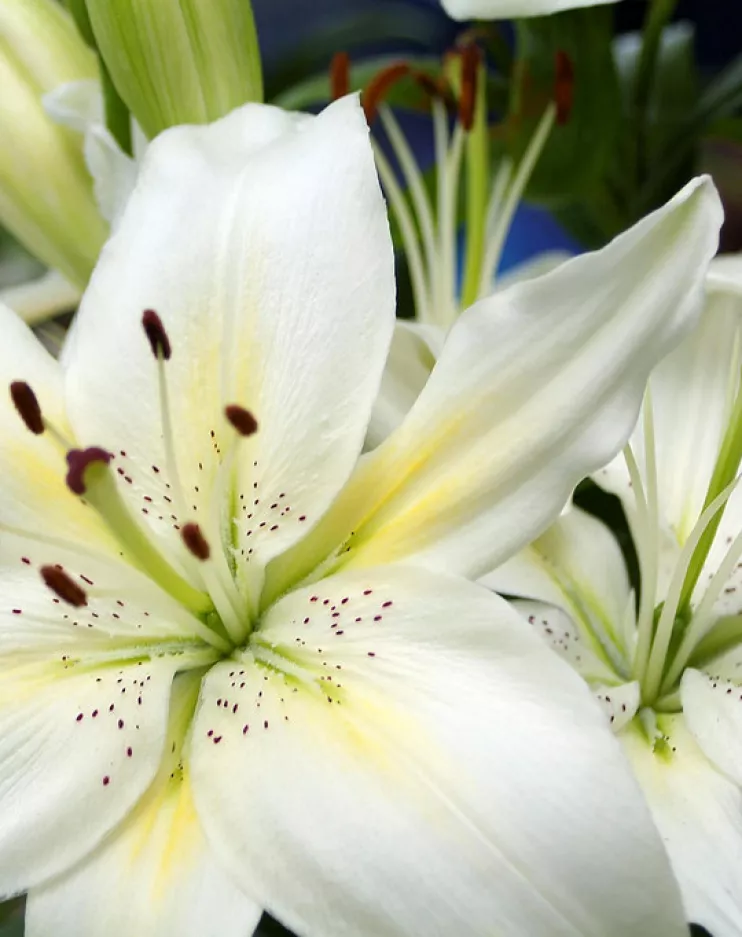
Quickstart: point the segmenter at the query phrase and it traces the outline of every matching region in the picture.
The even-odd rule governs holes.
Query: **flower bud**
[[[85,286],[108,230],[96,207],[90,176],[84,163],[82,135],[56,125],[43,109],[42,96],[63,83],[97,76],[97,61],[78,34],[70,17],[54,0],[4,0],[0,5],[0,202],[0,222],[41,261],[61,272],[73,285]]]
[[[262,78],[257,36],[249,0],[87,0],[87,9],[97,46],[119,94],[149,138],[170,126],[186,123],[207,123],[250,101],[262,101]]]

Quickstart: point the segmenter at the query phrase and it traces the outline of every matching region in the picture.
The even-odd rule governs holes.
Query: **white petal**
[[[697,743],[708,759],[738,785],[742,784],[742,687],[739,680],[730,680],[715,672],[714,664],[709,664],[709,673],[691,669],[686,670],[681,681],[681,697],[686,724]]]
[[[680,885],[688,919],[701,924],[715,937],[739,937],[742,918],[742,891],[740,887],[740,869],[742,865],[742,793],[738,787],[718,772],[704,756],[685,726],[683,716],[659,716],[659,725],[665,737],[655,750],[635,727],[622,733],[622,740],[650,805]]]
[[[593,647],[603,659],[628,673],[628,664],[633,648],[632,642],[627,645],[624,624],[632,599],[626,566],[619,544],[609,529],[600,521],[575,506],[566,512],[537,540],[480,581],[490,588],[507,595],[535,599],[559,606],[571,617],[586,644]]]
[[[84,134],[94,125],[105,126],[105,116],[102,90],[99,81],[89,79],[64,83],[43,96],[43,105],[48,115],[57,123]]]
[[[97,668],[79,667],[80,661],[62,654],[44,663],[3,662],[3,677],[0,687],[0,854],[4,857],[0,869],[0,895],[16,894],[65,870],[89,852],[128,813],[156,775],[166,735],[168,702],[172,677],[178,662],[175,657],[160,660],[110,659]]]
[[[49,271],[38,279],[0,291],[0,303],[9,307],[25,322],[30,325],[36,325],[60,313],[75,310],[81,298],[81,292],[69,283],[63,276],[55,271]]]
[[[80,499],[71,494],[65,483],[67,468],[63,453],[48,433],[38,436],[32,434],[21,420],[12,403],[9,388],[12,381],[26,381],[34,389],[43,413],[63,432],[69,432],[64,407],[61,370],[58,364],[42,346],[23,322],[7,308],[0,306],[0,333],[4,339],[0,343],[0,432],[3,442],[0,452],[0,474],[2,478],[0,497],[0,529],[11,527],[42,538],[58,536],[86,544],[91,548],[117,555],[107,534],[93,512],[83,506]],[[6,538],[0,537],[1,552]]]
[[[495,290],[500,291],[509,287],[516,283],[523,282],[548,273],[552,271],[575,255],[562,250],[549,250],[536,255],[510,269],[503,274],[498,276],[495,282]]]
[[[585,679],[590,682],[617,682],[617,675],[606,659],[605,653],[594,642],[593,636],[577,626],[573,617],[561,608],[540,602],[526,601],[512,601],[513,606],[552,650],[565,660]]]
[[[477,586],[420,570],[389,567],[365,574],[340,574],[290,595],[269,610],[242,660],[219,664],[207,675],[194,725],[192,766],[195,802],[210,842],[256,900],[304,937],[363,935],[506,934],[635,937],[685,933],[679,902],[661,847],[615,742],[581,680],[531,634],[505,603]]]
[[[316,118],[293,116],[274,108],[250,104],[209,127],[179,127],[160,135],[147,151],[135,191],[86,293],[65,358],[71,419],[83,440],[126,452],[124,466],[133,483],[123,487],[138,511],[144,493],[164,508],[166,472],[155,365],[140,324],[143,310],[152,307],[160,313],[173,344],[173,357],[166,367],[179,477],[187,513],[200,522],[208,515],[215,473],[235,435],[222,413],[226,404],[244,405],[256,416],[260,429],[240,449],[246,520],[238,532],[256,559],[265,559],[295,541],[316,520],[350,472],[360,450],[394,324],[394,284],[391,240],[364,117],[356,99],[347,97]],[[148,518],[163,535],[175,540],[169,510]]]
[[[444,331],[435,326],[399,319],[396,325],[379,392],[372,414],[366,441],[367,448],[374,448],[399,426],[419,395],[428,379],[443,345]]]
[[[619,685],[593,685],[592,689],[599,703],[605,711],[609,724],[614,732],[617,732],[630,723],[638,711],[641,700],[640,685],[636,680]]]
[[[707,289],[712,292],[719,292],[742,297],[742,253],[718,255],[711,263],[707,280]]]
[[[282,573],[285,580],[305,571],[318,552],[341,542],[342,562],[365,566],[408,557],[421,564],[477,576],[492,569],[540,533],[562,508],[579,478],[603,464],[621,447],[634,426],[649,371],[696,320],[706,267],[716,247],[721,212],[717,194],[709,179],[692,181],[676,198],[600,251],[571,259],[552,273],[496,294],[468,309],[452,327],[438,363],[407,420],[379,448],[368,454],[317,534]]]
[[[742,300],[714,291],[707,298],[705,310],[697,327],[653,372],[649,384],[654,430],[661,520],[664,528],[672,532],[678,543],[684,544],[701,512],[738,383],[742,345]],[[621,497],[630,515],[634,513],[635,497],[629,486],[623,458],[619,456],[615,464],[596,474],[597,483]],[[641,419],[631,441],[641,472],[645,473],[644,432]]]
[[[249,937],[254,931],[262,910],[242,894],[215,860],[205,840],[193,806],[190,780],[181,762],[182,727],[172,718],[168,743],[159,776],[121,827],[93,854],[72,871],[30,892],[27,902],[25,937],[162,937]]]
[[[615,2],[615,0],[440,0],[448,15],[457,20],[478,19],[500,19],[521,18],[546,15],[569,9]]]

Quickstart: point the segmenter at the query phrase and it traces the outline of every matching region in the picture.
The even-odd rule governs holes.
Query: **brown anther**
[[[184,525],[180,531],[182,539],[190,552],[198,559],[202,561],[208,560],[210,556],[210,546],[203,534],[200,527],[197,523],[191,522]]]
[[[373,78],[364,91],[362,97],[362,104],[367,121],[370,125],[375,118],[379,107],[393,86],[400,80],[410,74],[410,66],[406,63],[400,62],[391,65],[381,71]]]
[[[38,399],[28,383],[20,381],[15,381],[10,384],[10,394],[14,405],[25,425],[34,435],[41,435],[44,431],[44,424]]]
[[[338,52],[333,57],[330,66],[330,94],[333,101],[345,96],[350,92],[350,58],[347,52]]]
[[[63,601],[74,607],[79,608],[87,605],[87,594],[65,571],[56,566],[47,565],[40,568],[41,575],[47,587]]]
[[[71,491],[79,496],[86,493],[85,474],[90,466],[97,463],[108,465],[113,457],[111,453],[99,447],[90,447],[83,450],[74,449],[69,451],[66,456],[68,467],[66,482]]]
[[[241,435],[247,437],[253,435],[258,429],[258,422],[250,411],[236,404],[230,404],[225,407],[225,415],[227,419],[236,431]]]
[[[572,110],[574,95],[574,70],[572,61],[568,54],[562,51],[557,51],[555,59],[554,101],[556,105],[556,123],[562,125],[568,122]]]
[[[169,360],[172,352],[170,341],[161,319],[157,312],[151,309],[146,309],[142,316],[142,324],[154,356],[158,359]]]
[[[478,85],[479,71],[482,57],[481,52],[476,45],[471,44],[461,48],[461,89],[458,108],[458,119],[465,131],[470,131],[473,125],[475,113]]]

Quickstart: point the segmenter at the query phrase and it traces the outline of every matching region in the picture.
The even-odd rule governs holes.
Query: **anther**
[[[554,101],[556,105],[556,123],[562,125],[568,122],[572,110],[574,95],[574,70],[572,61],[568,54],[563,51],[557,51],[555,61]]]
[[[368,124],[373,122],[379,107],[388,93],[395,84],[404,77],[410,74],[410,67],[407,63],[401,62],[389,66],[377,74],[365,89],[362,98],[362,104]]]
[[[461,90],[459,99],[458,116],[461,124],[465,131],[470,131],[473,125],[476,103],[478,77],[481,60],[481,52],[477,46],[471,44],[464,47],[461,51],[462,68],[461,75]]]
[[[55,595],[68,604],[77,608],[87,606],[87,593],[63,570],[55,566],[46,565],[40,568],[41,575],[46,585]]]
[[[257,432],[258,426],[257,421],[250,411],[236,404],[230,404],[225,407],[225,414],[227,419],[236,431],[241,435],[247,437],[252,435]]]
[[[159,315],[153,309],[146,309],[142,316],[142,324],[154,356],[157,359],[169,360],[171,356],[171,345],[166,331]]]
[[[181,536],[188,550],[198,559],[202,561],[208,560],[211,552],[209,544],[202,532],[198,524],[192,522],[184,525],[181,530]]]
[[[333,57],[330,66],[330,87],[331,99],[334,101],[348,94],[350,89],[350,59],[347,52],[338,52]]]
[[[88,468],[96,464],[108,465],[113,457],[111,453],[99,447],[90,447],[83,450],[73,449],[68,452],[66,457],[68,466],[66,481],[67,485],[74,494],[81,495],[85,494],[87,488],[85,478],[85,474]]]
[[[20,381],[15,381],[10,384],[10,393],[14,406],[27,428],[35,435],[41,435],[45,429],[40,406],[37,397],[28,383]]]

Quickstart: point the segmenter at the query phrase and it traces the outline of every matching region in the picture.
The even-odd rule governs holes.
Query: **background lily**
[[[574,507],[541,538],[486,580],[494,589],[532,599],[517,604],[536,630],[585,677],[603,704],[644,789],[681,884],[687,913],[717,937],[742,934],[742,843],[740,749],[742,681],[742,499],[734,478],[740,461],[740,381],[742,326],[742,282],[739,257],[722,257],[712,265],[706,309],[698,329],[652,373],[642,417],[625,453],[594,477],[603,487],[618,494],[626,512],[638,557],[640,583],[637,603],[618,542],[603,523]]]
[[[610,247],[476,306],[453,327],[438,365],[407,422],[374,454],[357,463],[394,323],[393,251],[362,112],[349,97],[316,118],[296,119],[271,108],[249,106],[210,127],[168,130],[149,147],[131,200],[94,274],[59,366],[6,311],[0,366],[12,393],[0,410],[3,429],[0,650],[0,888],[6,896],[27,889],[29,934],[248,934],[264,907],[303,935],[421,934],[682,935],[685,925],[666,859],[632,780],[584,685],[496,596],[440,571],[443,566],[476,576],[478,564],[504,559],[554,517],[577,479],[614,453],[630,433],[650,368],[695,318],[704,268],[715,247],[721,214],[714,188],[703,180]],[[497,338],[502,360],[480,338],[484,328]],[[485,517],[491,548],[483,557],[479,517]],[[603,809],[612,800],[624,806],[619,816]]]
[[[499,19],[520,18],[547,15],[565,10],[614,2],[616,0],[441,0],[442,5],[448,15],[457,20],[478,19]]]
[[[44,111],[42,96],[63,83],[86,79],[96,74],[96,59],[78,35],[68,15],[54,0],[4,0],[0,12],[0,123],[3,129],[0,150],[0,220],[38,259],[58,273],[42,284],[40,293],[16,293],[10,298],[32,319],[37,313],[37,303],[56,309],[61,299],[63,304],[86,284],[108,231],[97,209],[90,179],[85,166],[80,134],[56,125]]]

